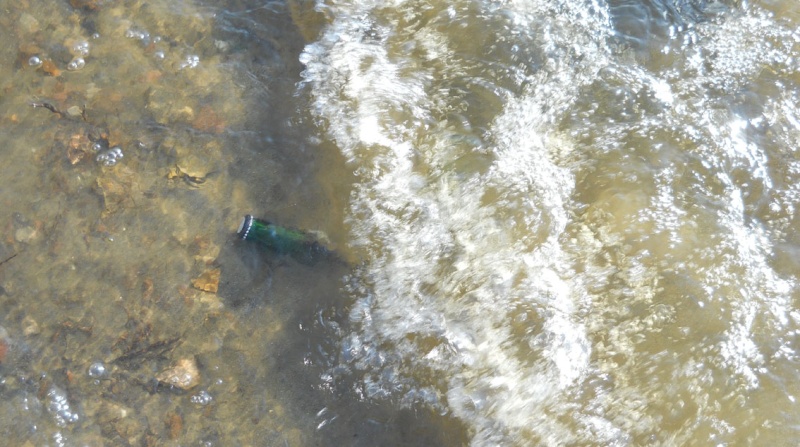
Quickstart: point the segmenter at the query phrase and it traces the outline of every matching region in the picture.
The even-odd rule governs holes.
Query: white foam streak
[[[317,117],[326,121],[326,131],[357,172],[349,219],[354,243],[370,257],[358,272],[350,318],[357,329],[343,341],[342,362],[363,379],[367,397],[394,397],[405,403],[424,402],[451,412],[470,427],[475,445],[505,445],[513,443],[627,445],[659,431],[662,417],[656,412],[674,398],[686,409],[667,409],[685,424],[669,437],[677,446],[702,428],[729,437],[735,428],[718,415],[708,391],[717,375],[729,375],[736,391],[756,390],[768,357],[759,331],[781,331],[794,324],[788,313],[797,280],[780,275],[771,267],[773,224],[755,219],[746,195],[754,183],[766,194],[773,188],[769,152],[751,136],[761,121],[785,122],[787,139],[796,139],[798,115],[788,98],[774,105],[771,116],[743,116],[709,98],[709,86],[734,93],[787,50],[768,17],[747,14],[672,37],[689,39],[685,57],[675,62],[683,71],[652,72],[606,49],[608,21],[604,5],[569,1],[559,9],[550,1],[455,2],[410,33],[398,24],[414,16],[415,1],[395,2],[397,17],[374,1],[332,6],[335,17],[318,42],[308,46],[302,58]],[[465,60],[453,50],[449,26],[476,9],[473,19],[503,16],[497,42],[517,39],[541,65],[526,60],[506,69],[482,60]],[[591,107],[584,132],[595,137],[581,152],[555,130],[597,79],[610,81],[608,105],[621,113]],[[592,202],[576,204],[576,174],[592,185],[591,165],[609,153],[648,167],[630,174],[611,172],[608,190],[582,191]],[[648,352],[665,331],[673,338],[706,331],[706,316],[721,328],[698,345]],[[486,111],[464,110],[472,93],[489,112],[499,102],[496,114],[479,123]],[[741,33],[742,27],[761,27],[768,41],[754,44],[754,33]],[[396,50],[409,47],[421,53],[416,63]],[[796,205],[785,201],[774,205],[785,214]],[[667,141],[642,149],[655,135]],[[743,52],[752,43],[765,52]],[[612,168],[627,169],[623,161]]]

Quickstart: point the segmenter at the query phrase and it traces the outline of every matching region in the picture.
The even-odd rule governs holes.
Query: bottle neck
[[[247,240],[250,236],[253,225],[256,219],[251,215],[245,215],[237,230],[238,236],[243,240]]]

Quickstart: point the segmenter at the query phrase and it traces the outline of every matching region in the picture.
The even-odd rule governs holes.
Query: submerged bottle
[[[290,256],[299,262],[306,264],[311,264],[323,258],[330,257],[332,253],[324,246],[318,242],[314,236],[303,231],[279,226],[267,221],[255,218],[251,215],[245,215],[237,231],[238,236],[243,240],[256,241],[275,253]]]

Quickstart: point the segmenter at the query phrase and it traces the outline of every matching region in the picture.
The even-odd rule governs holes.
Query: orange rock
[[[183,421],[181,415],[174,413],[169,413],[166,417],[165,423],[169,431],[169,439],[173,440],[177,439],[181,433],[183,429]]]
[[[52,76],[56,77],[60,76],[61,72],[57,67],[53,61],[49,59],[42,62],[42,70],[46,73]]]
[[[225,124],[216,112],[212,106],[203,106],[192,123],[192,126],[201,131],[208,132],[221,133],[225,128]]]
[[[163,75],[162,71],[156,70],[150,70],[145,73],[144,78],[145,82],[150,84],[154,83],[160,79]]]
[[[221,270],[219,269],[213,269],[207,271],[203,273],[197,278],[192,281],[192,285],[197,289],[208,292],[213,293],[217,293]]]

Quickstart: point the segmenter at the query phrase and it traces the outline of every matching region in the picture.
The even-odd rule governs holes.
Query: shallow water
[[[786,445],[798,438],[797,308],[800,241],[797,237],[800,16],[790,1],[460,1],[121,2],[75,0],[6,3],[0,54],[3,151],[0,179],[0,433],[16,445]],[[239,219],[248,213],[314,232],[345,261],[303,265],[234,239]],[[167,370],[184,362],[196,363],[198,383],[185,391],[158,381]],[[218,291],[202,282],[219,272]]]
[[[10,445],[227,445],[402,444],[409,439],[438,443],[438,417],[426,409],[403,409],[332,392],[319,378],[330,367],[336,328],[322,319],[342,314],[346,299],[339,291],[347,267],[338,264],[307,266],[266,254],[234,238],[235,230],[243,214],[252,213],[291,226],[324,232],[331,246],[347,258],[346,231],[342,225],[349,182],[340,156],[313,138],[314,128],[294,90],[302,67],[297,60],[304,44],[284,3],[82,2],[8,2],[3,20],[3,73],[2,241],[0,256],[1,374],[0,430]],[[158,376],[186,360],[196,362],[199,383],[185,391],[157,381]],[[206,292],[199,281],[219,270],[218,292]],[[336,419],[334,431],[323,428]]]

